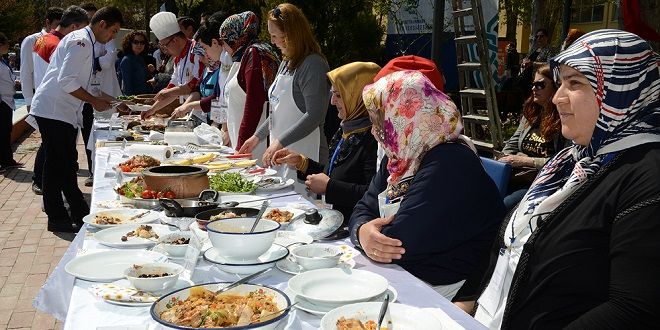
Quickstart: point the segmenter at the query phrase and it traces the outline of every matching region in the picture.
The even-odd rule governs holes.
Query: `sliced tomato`
[[[146,199],[153,199],[154,197],[154,192],[150,190],[144,190],[141,194],[141,198]]]
[[[171,199],[175,199],[176,198],[176,194],[173,191],[169,190],[165,192],[164,191],[163,197]]]
[[[124,172],[131,172],[131,167],[127,165],[123,165],[121,166],[120,167],[121,171]]]

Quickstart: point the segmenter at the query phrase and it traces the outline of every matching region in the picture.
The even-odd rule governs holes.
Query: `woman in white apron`
[[[253,12],[247,11],[239,14],[232,15],[223,22],[219,32],[222,45],[226,52],[232,56],[233,63],[224,88],[224,96],[227,103],[227,125],[232,146],[237,150],[241,148],[244,142],[254,134],[258,126],[264,124],[266,120],[266,112],[263,108],[267,98],[267,87],[273,82],[280,60],[272,47],[266,43],[258,41],[258,18]],[[266,148],[265,140],[252,150],[255,155],[262,155]]]
[[[301,10],[290,4],[283,4],[268,12],[268,28],[272,41],[283,53],[285,60],[280,66],[275,82],[271,85],[268,94],[270,116],[268,122],[260,126],[256,133],[245,142],[238,152],[243,153],[250,152],[258,156],[253,150],[261,142],[269,138],[269,146],[263,154],[262,161],[265,166],[271,165],[274,152],[285,147],[321,163],[328,162],[328,149],[322,128],[329,101],[329,86],[326,75],[329,68],[312,33],[308,22]]]
[[[466,279],[478,270],[479,261],[485,260],[504,212],[504,206],[496,186],[484,170],[476,153],[458,140],[463,126],[456,107],[447,96],[438,90],[426,76],[418,71],[398,71],[385,76],[363,90],[363,100],[373,123],[372,132],[385,151],[387,156],[363,197],[354,208],[349,224],[351,239],[372,260],[384,263],[394,262],[430,285],[447,299],[451,299]]]

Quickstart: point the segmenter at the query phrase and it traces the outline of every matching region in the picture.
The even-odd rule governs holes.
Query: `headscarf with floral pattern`
[[[395,185],[402,179],[414,176],[418,169],[425,154],[434,147],[440,144],[457,140],[463,127],[459,112],[450,98],[435,88],[432,82],[423,74],[417,71],[398,71],[383,77],[376,82],[365,87],[363,91],[363,97],[365,105],[369,112],[377,138],[383,147],[389,160],[387,167],[390,174],[387,182],[391,185]]]

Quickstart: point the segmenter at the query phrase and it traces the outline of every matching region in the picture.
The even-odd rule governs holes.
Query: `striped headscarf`
[[[561,151],[544,166],[528,191],[512,217],[514,237],[527,229],[534,230],[539,219],[545,217],[619,152],[643,144],[660,141],[660,75],[659,70],[660,58],[643,39],[632,33],[610,29],[595,31],[582,36],[563,52],[549,61],[557,78],[560,65],[566,65],[585,75],[594,91],[600,112],[589,146],[574,145]]]

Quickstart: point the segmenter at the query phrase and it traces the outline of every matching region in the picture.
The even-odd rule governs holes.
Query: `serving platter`
[[[168,259],[165,255],[156,252],[143,250],[112,250],[110,251],[104,251],[86,254],[76,257],[65,265],[65,271],[71,275],[84,280],[98,282],[110,282],[124,278],[124,271],[133,265],[154,262],[164,262]]]
[[[107,209],[98,211],[91,213],[83,218],[83,221],[91,226],[98,228],[109,228],[127,224],[144,224],[154,222],[159,220],[159,213],[154,211],[143,209],[118,208],[116,209]],[[121,224],[100,224],[96,223],[96,216],[100,215],[113,216],[123,219]],[[132,217],[140,216],[141,216],[132,220],[128,220]],[[147,214],[141,215],[146,212]]]

